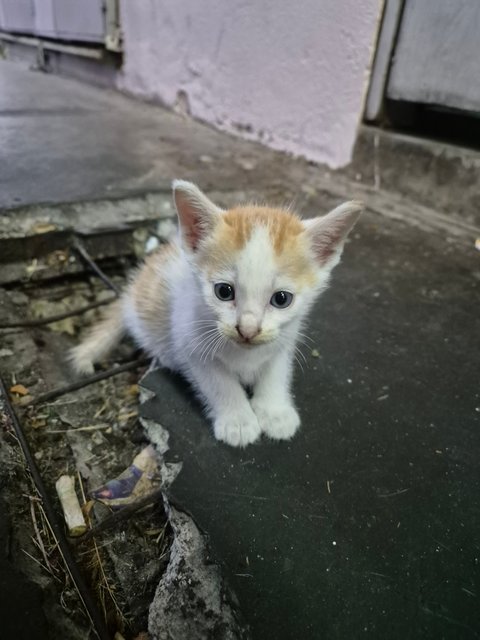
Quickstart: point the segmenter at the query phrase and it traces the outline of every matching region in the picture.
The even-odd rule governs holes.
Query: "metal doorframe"
[[[384,8],[376,50],[373,62],[369,88],[366,101],[364,116],[365,120],[372,122],[380,120],[383,114],[385,96],[396,43],[400,27],[405,1],[406,0],[385,0]]]

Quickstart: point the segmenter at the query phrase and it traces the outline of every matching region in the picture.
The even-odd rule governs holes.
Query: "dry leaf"
[[[49,266],[55,266],[67,262],[69,256],[67,252],[62,250],[58,250],[51,253],[47,256],[46,261]]]
[[[94,500],[90,500],[81,506],[82,510],[83,513],[86,518],[89,518],[91,512],[95,503],[95,501]]]
[[[139,393],[139,385],[137,384],[131,384],[127,389],[127,395],[133,396],[137,396]]]
[[[37,418],[35,417],[30,420],[30,424],[33,429],[37,429],[41,427],[43,427],[47,425],[47,421],[46,420],[42,418]]]
[[[16,384],[10,388],[10,393],[12,393],[23,396],[27,395],[29,393],[27,388],[24,385],[20,384]]]
[[[121,420],[127,420],[131,418],[139,416],[138,415],[138,410],[129,411],[125,411],[125,409],[121,409],[117,417]]]
[[[50,232],[55,231],[57,227],[54,225],[50,223],[43,222],[39,222],[34,225],[31,229],[32,232],[38,234],[46,233]]]

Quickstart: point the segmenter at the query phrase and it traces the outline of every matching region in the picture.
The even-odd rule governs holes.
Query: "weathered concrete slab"
[[[163,200],[173,178],[184,177],[198,182],[205,191],[255,193],[269,201],[292,202],[307,212],[313,192],[336,193],[341,188],[341,198],[375,199],[381,192],[394,195],[393,200],[409,202],[400,215],[414,214],[434,221],[439,212],[455,226],[463,224],[480,227],[477,186],[480,178],[480,154],[475,151],[366,127],[361,129],[351,165],[345,170],[333,172],[326,167],[318,166],[274,152],[258,144],[237,139],[154,105],[134,101],[114,91],[96,88],[65,78],[27,70],[12,62],[0,61],[0,213],[8,211],[24,221],[70,216],[76,223],[80,214],[88,215],[89,202],[80,207],[65,207],[60,213],[50,205],[101,200],[97,223],[111,224],[111,213],[117,209],[119,222],[138,218],[138,208],[145,206],[145,216],[151,217],[152,207],[157,207],[160,215],[165,213]],[[118,198],[130,198],[122,206]]]
[[[171,499],[189,512],[209,536],[214,553],[224,561],[226,573],[256,638],[392,638],[477,638],[480,634],[477,603],[480,589],[478,527],[480,516],[478,341],[480,326],[478,309],[480,269],[475,249],[461,253],[442,239],[393,221],[383,221],[366,214],[335,275],[333,286],[314,311],[309,332],[321,357],[315,358],[307,351],[308,369],[296,375],[295,392],[303,423],[302,431],[289,443],[261,442],[242,451],[215,442],[195,400],[184,384],[167,373],[153,372],[145,383],[158,394],[143,406],[144,415],[160,422],[170,433],[169,460],[183,462],[183,469],[171,487]]]
[[[173,539],[168,566],[158,585],[149,613],[149,632],[152,640],[204,640],[211,638],[218,638],[222,640],[248,640],[249,634],[238,608],[238,602],[225,583],[221,570],[215,559],[211,557],[205,538],[188,515],[170,506],[168,510],[169,522],[173,530]]]
[[[73,80],[26,70],[12,62],[0,61],[0,210],[30,204],[74,202],[85,200],[126,197],[169,189],[173,177],[195,174],[204,187],[226,190],[244,188],[251,182],[252,156],[256,149],[262,151],[264,160],[275,157],[274,153],[259,146],[232,138],[158,107],[132,100],[118,93],[89,86]],[[273,180],[275,169],[265,167],[263,174]],[[281,159],[275,163],[276,170],[282,165]]]

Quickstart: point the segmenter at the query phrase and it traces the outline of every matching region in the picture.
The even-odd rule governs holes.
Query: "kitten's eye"
[[[234,300],[235,294],[233,286],[227,283],[218,283],[214,285],[214,290],[215,294],[219,300],[224,301],[229,301]]]
[[[280,309],[288,307],[292,302],[293,298],[293,294],[289,292],[285,291],[278,291],[274,293],[270,301],[270,304],[275,307]]]

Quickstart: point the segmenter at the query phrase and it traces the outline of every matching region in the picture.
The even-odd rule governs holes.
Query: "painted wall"
[[[192,116],[239,135],[263,141],[267,145],[337,167],[349,163],[361,114],[381,8],[380,0],[207,0],[144,0],[137,2],[122,0],[121,6],[125,53],[124,70],[119,82],[121,88],[139,96],[156,99],[168,106],[187,109]]]

